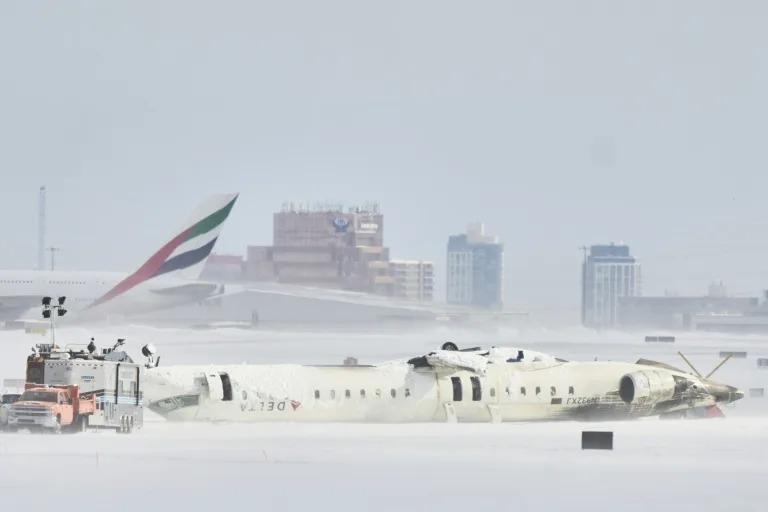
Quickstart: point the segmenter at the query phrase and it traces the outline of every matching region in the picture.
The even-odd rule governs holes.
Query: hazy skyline
[[[768,115],[768,33],[768,4],[756,1],[481,3],[424,1],[289,3],[184,1],[114,3],[109,2],[0,3],[0,167],[4,181],[0,193],[0,213],[6,241],[0,257],[1,268],[30,268],[37,263],[37,187],[48,188],[48,243],[58,246],[57,269],[134,270],[178,228],[201,198],[211,192],[241,192],[215,252],[244,254],[246,245],[272,243],[272,215],[286,201],[382,202],[386,242],[393,258],[430,259],[437,264],[439,300],[444,300],[445,243],[472,221],[480,221],[505,244],[506,302],[512,308],[578,308],[581,246],[624,240],[643,265],[643,293],[704,294],[710,282],[723,280],[730,292],[755,295],[768,286],[768,222],[764,205],[768,156],[762,140]]]

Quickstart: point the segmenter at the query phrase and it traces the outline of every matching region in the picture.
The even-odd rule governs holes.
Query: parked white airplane
[[[116,314],[122,316],[207,299],[221,292],[222,286],[217,283],[197,281],[239,194],[218,194],[210,196],[199,205],[182,229],[130,275],[115,272],[79,271],[0,270],[0,321],[18,320],[33,307],[37,311],[44,296],[66,296],[67,320],[100,320]]]
[[[506,421],[630,419],[650,416],[681,417],[694,411],[709,416],[723,415],[716,406],[741,399],[744,393],[735,387],[713,381],[698,374],[694,375],[665,364],[641,359],[635,363],[607,361],[571,362],[533,351],[496,347],[486,350],[476,348],[459,351],[450,341],[440,350],[413,359],[368,366],[314,366],[293,364],[261,365],[148,366],[143,383],[149,407],[170,421],[220,421],[243,422],[287,421],[302,422],[415,422],[452,421],[473,422]]]

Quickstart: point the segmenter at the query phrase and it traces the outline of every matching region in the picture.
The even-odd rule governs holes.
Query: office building
[[[481,308],[503,309],[503,263],[504,247],[495,236],[485,236],[483,223],[475,223],[468,226],[467,233],[450,236],[447,246],[447,290],[446,297],[449,304],[469,305]]]
[[[588,256],[585,249],[585,256],[582,266],[582,324],[589,327],[602,328],[615,326],[618,322],[619,303],[622,298],[641,296],[641,270],[640,265],[630,253],[630,249],[627,245],[619,244],[595,245],[590,247]]]
[[[390,295],[410,300],[429,301],[433,300],[434,282],[434,264],[428,261],[412,260],[389,260],[389,269],[390,275],[393,279],[393,287]]]
[[[313,205],[298,203],[285,203],[281,212],[274,213],[273,224],[273,246],[249,246],[246,267],[246,277],[251,280],[280,282],[386,294],[393,288],[394,280],[389,274],[389,251],[383,244],[383,216],[377,203],[364,206],[352,206],[345,211],[342,205],[325,203]]]

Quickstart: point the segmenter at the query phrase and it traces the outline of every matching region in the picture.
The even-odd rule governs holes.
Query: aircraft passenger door
[[[438,379],[438,385],[440,400],[441,403],[454,403],[463,401],[465,397],[465,386],[463,380],[466,380],[458,373],[452,373],[454,374],[441,375]]]
[[[483,420],[487,415],[487,406],[490,401],[495,399],[490,398],[490,389],[488,385],[488,379],[484,376],[469,372],[462,371],[439,377],[439,384],[440,400],[449,416],[452,410],[458,421],[467,420]]]
[[[205,373],[205,380],[209,398],[210,400],[221,401],[224,397],[224,393],[222,381],[217,371],[210,371]]]
[[[456,409],[463,398],[463,385],[458,373],[450,373],[448,374],[442,374],[438,376],[437,381],[440,409],[438,412],[438,417],[445,417],[446,421],[453,422],[457,421]]]

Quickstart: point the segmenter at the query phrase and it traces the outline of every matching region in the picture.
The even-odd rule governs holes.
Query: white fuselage
[[[157,367],[147,370],[144,384],[145,394],[151,409],[172,421],[220,421],[243,422],[285,421],[310,422],[422,422],[454,420],[472,422],[572,419],[633,418],[717,404],[715,398],[706,393],[703,383],[692,375],[651,366],[622,362],[567,362],[550,359],[489,364],[483,371],[454,367],[417,368],[403,361],[371,366],[246,365]],[[620,381],[627,374],[641,377],[636,381],[652,383],[644,395],[640,385],[635,397],[627,403],[619,394]]]
[[[65,307],[68,311],[67,318],[88,319],[104,319],[112,315],[128,315],[150,311],[204,299],[214,294],[217,287],[215,284],[160,277],[142,282],[129,290],[102,304],[90,308],[94,302],[127,277],[128,274],[111,272],[75,271],[0,271],[0,321],[16,320],[33,308],[35,316],[39,316],[39,310],[43,296],[52,297],[54,304],[59,296],[66,296]]]

